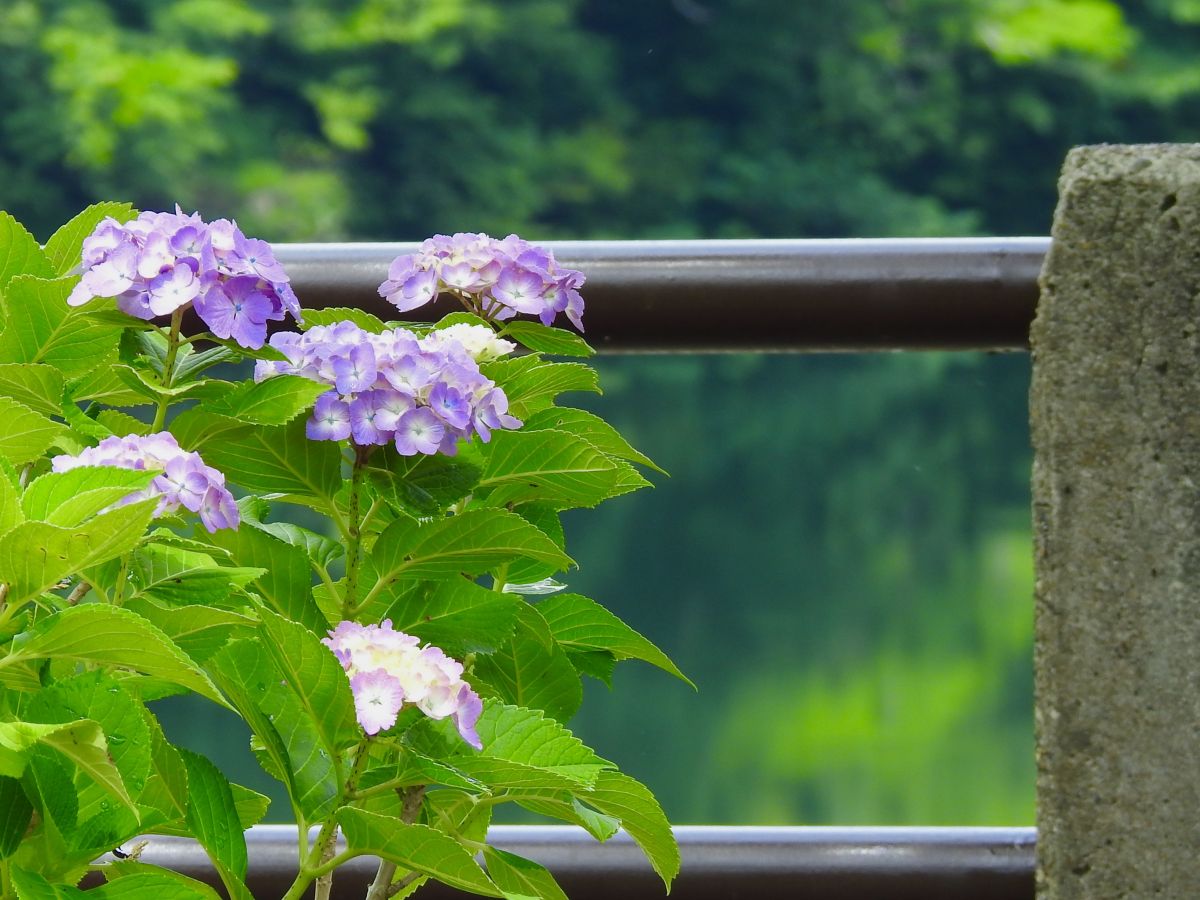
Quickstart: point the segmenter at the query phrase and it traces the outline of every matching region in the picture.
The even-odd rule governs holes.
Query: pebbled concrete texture
[[[1062,174],[1051,249],[1042,272],[1040,305],[1032,328],[1033,372],[1030,401],[1034,451],[1033,500],[1036,564],[1036,718],[1038,785],[1038,897],[1044,900],[1200,897],[1200,333],[1200,144],[1078,147],[1069,154]]]

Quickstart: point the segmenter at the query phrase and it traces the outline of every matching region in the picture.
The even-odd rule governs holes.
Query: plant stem
[[[164,363],[162,378],[164,388],[169,388],[173,385],[174,367],[177,353],[180,342],[180,330],[184,313],[182,309],[177,309],[172,314],[167,353]],[[161,431],[165,423],[165,416],[170,403],[170,397],[163,394],[158,401],[157,408],[151,431],[156,432]]]
[[[66,603],[71,606],[77,605],[80,600],[87,594],[90,589],[90,585],[85,581],[81,579],[76,586],[66,598]]]
[[[24,465],[19,473],[18,480],[19,487],[23,488],[27,487],[33,467],[33,463],[31,462]]]
[[[363,471],[370,453],[370,448],[351,443],[355,455],[352,469],[349,499],[349,517],[345,591],[343,596],[342,619],[350,619],[360,608],[356,603],[362,554],[361,515],[361,491]]]
[[[407,875],[395,886],[391,885],[397,868],[396,864],[385,860],[381,860],[375,877],[366,895],[366,900],[385,900],[418,878],[421,873],[414,872]],[[420,813],[426,788],[423,784],[409,789],[403,796],[401,820],[406,824],[413,824]]]

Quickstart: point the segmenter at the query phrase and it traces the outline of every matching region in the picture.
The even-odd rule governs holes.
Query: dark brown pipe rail
[[[671,900],[805,900],[1034,900],[1034,830],[1030,828],[840,828],[683,826],[675,829],[682,856],[682,869],[670,895]],[[623,833],[600,845],[579,829],[557,826],[493,826],[488,841],[498,847],[538,861],[553,872],[571,900],[662,900],[664,888],[632,841]],[[282,897],[296,875],[297,835],[291,826],[256,826],[247,835],[250,863],[248,884],[255,897]],[[168,867],[216,885],[216,876],[198,844],[181,838],[154,838],[140,856],[143,861]],[[364,856],[339,869],[334,882],[334,898],[362,898],[374,874],[376,860]],[[422,888],[418,896],[435,900],[470,896],[432,883]]]
[[[587,338],[601,352],[763,352],[967,349],[1025,350],[1038,295],[1037,277],[1050,242],[1048,238],[936,238],[924,239],[620,241],[548,242],[562,265],[584,271]],[[415,248],[414,244],[282,244],[276,248],[304,305],[315,307],[359,306],[385,319],[404,318],[376,294],[392,258]],[[425,320],[456,308],[441,302],[435,309],[415,310],[409,317]]]

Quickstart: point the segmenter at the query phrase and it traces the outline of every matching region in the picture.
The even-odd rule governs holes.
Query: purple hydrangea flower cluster
[[[198,453],[182,450],[171,433],[162,432],[143,436],[110,437],[76,455],[60,455],[52,458],[52,471],[63,472],[83,466],[109,466],[138,470],[156,470],[161,472],[144,490],[130,494],[113,506],[122,506],[145,498],[158,497],[159,501],[155,511],[156,516],[176,511],[180,506],[198,514],[201,521],[210,533],[222,528],[237,528],[240,521],[239,511],[232,495],[225,487],[225,479],[221,472],[205,464]]]
[[[222,219],[206,224],[198,214],[185,215],[177,208],[175,213],[143,212],[133,221],[123,224],[110,217],[103,220],[82,244],[83,277],[67,299],[69,304],[76,307],[98,297],[116,297],[119,309],[142,320],[170,314],[191,303],[214,335],[235,340],[241,346],[258,349],[266,340],[267,322],[283,320],[286,312],[301,321],[301,309],[287,277],[267,241],[248,239],[232,220]]]
[[[316,440],[343,440],[351,437],[360,447],[393,443],[401,455],[456,453],[457,441],[478,434],[486,443],[493,429],[521,427],[521,421],[508,414],[508,396],[481,373],[476,359],[461,341],[434,332],[422,339],[402,327],[373,335],[347,320],[331,326],[317,326],[304,333],[280,332],[272,336],[270,344],[288,357],[288,361],[258,361],[254,378],[259,381],[277,374],[297,374],[333,387],[318,398],[307,426],[307,437]],[[486,352],[494,352],[494,345],[488,345]]]
[[[434,299],[442,292],[449,292],[465,300],[469,306],[491,318],[503,320],[520,313],[537,315],[543,324],[550,325],[561,311],[581,332],[584,303],[579,291],[585,276],[579,271],[559,268],[551,251],[523,240],[515,235],[498,240],[481,233],[459,233],[452,236],[437,235],[424,241],[416,253],[397,257],[390,266],[387,279],[379,286],[379,294],[402,311],[414,309]]]
[[[369,736],[392,727],[405,703],[413,704],[433,720],[452,717],[462,739],[477,749],[483,748],[475,727],[482,710],[482,700],[462,678],[463,666],[433,645],[420,646],[419,638],[393,630],[391,620],[385,620],[379,625],[363,625],[350,621],[342,621],[322,642],[333,651],[349,676],[358,722]]]

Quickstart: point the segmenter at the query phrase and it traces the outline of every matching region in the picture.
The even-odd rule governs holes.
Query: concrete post
[[[1032,331],[1033,377],[1030,400],[1034,449],[1033,506],[1036,553],[1036,696],[1039,899],[1200,898],[1200,364],[1200,145],[1089,146],[1071,151],[1062,174],[1052,244],[1041,278],[1041,300]]]

